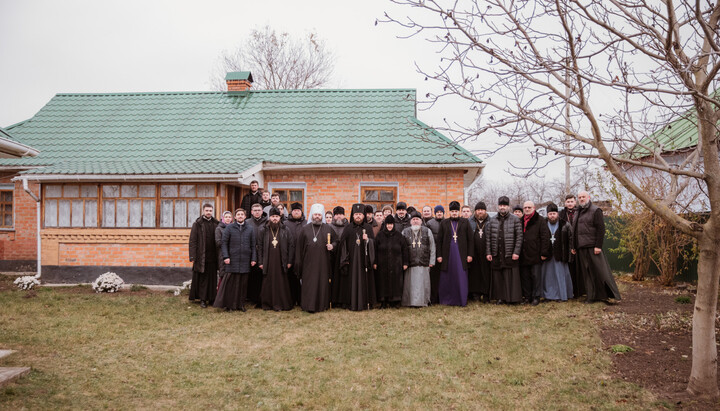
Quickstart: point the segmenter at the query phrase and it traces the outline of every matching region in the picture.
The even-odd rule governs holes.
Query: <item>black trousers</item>
[[[537,264],[533,265],[520,265],[520,276],[522,292],[522,297],[530,301],[534,299],[538,299],[541,297],[542,291],[541,264]]]

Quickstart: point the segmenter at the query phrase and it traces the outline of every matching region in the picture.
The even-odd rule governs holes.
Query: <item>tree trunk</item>
[[[720,279],[720,246],[714,239],[714,224],[705,224],[706,231],[698,238],[700,251],[698,267],[698,283],[696,300],[694,309],[692,333],[692,368],[687,391],[694,395],[716,397],[720,394],[717,381],[717,351],[715,326],[718,296],[718,286]]]

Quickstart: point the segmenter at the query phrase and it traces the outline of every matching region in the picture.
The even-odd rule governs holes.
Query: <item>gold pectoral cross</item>
[[[457,242],[457,235],[455,232],[453,235],[453,239],[456,244]]]
[[[413,240],[412,245],[413,248],[417,247],[416,246],[416,242],[417,241]]]
[[[277,237],[274,237],[271,243],[272,243],[272,244],[275,249],[278,243],[277,239],[275,238]]]

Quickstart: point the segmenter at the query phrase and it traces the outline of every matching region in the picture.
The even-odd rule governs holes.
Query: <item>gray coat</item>
[[[510,213],[504,225],[505,255],[506,258],[511,258],[512,254],[520,255],[523,243],[523,227],[522,223],[518,217]],[[490,219],[486,226],[486,254],[494,257],[498,256],[499,249],[498,244],[500,222],[497,215]]]

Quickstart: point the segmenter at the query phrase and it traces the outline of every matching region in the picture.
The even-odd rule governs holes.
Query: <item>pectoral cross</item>
[[[554,243],[556,239],[555,240],[555,236],[553,233],[550,239],[552,245],[554,245]]]
[[[483,229],[481,228],[479,228],[478,231],[480,238],[484,237],[483,236]]]
[[[271,243],[272,243],[273,247],[273,248],[277,248],[276,247],[278,243],[277,239],[274,237]]]
[[[453,239],[456,244],[457,242],[457,235],[455,232],[453,235]]]

